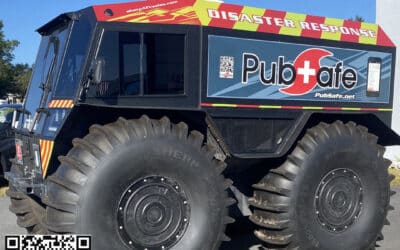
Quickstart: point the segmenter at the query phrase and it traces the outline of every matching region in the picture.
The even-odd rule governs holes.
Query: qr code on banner
[[[234,76],[234,57],[228,56],[221,56],[220,59],[220,78],[225,78],[232,79]]]
[[[91,250],[91,236],[71,235],[20,235],[18,236],[6,236],[6,250]]]

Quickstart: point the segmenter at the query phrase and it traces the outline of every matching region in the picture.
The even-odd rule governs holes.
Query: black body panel
[[[283,157],[290,151],[306,129],[316,125],[321,122],[332,122],[336,120],[353,121],[369,128],[370,132],[379,136],[379,144],[390,145],[400,144],[400,137],[390,129],[392,113],[362,110],[323,111],[319,110],[283,107],[321,106],[320,103],[305,101],[232,99],[224,98],[207,98],[208,70],[208,36],[213,35],[282,42],[368,50],[391,53],[393,57],[393,69],[395,60],[395,48],[339,42],[297,37],[187,25],[170,25],[106,22],[99,22],[94,25],[95,17],[91,8],[84,11],[60,16],[39,30],[43,34],[66,21],[78,21],[83,14],[92,21],[94,31],[89,41],[89,49],[83,60],[79,83],[75,95],[64,97],[74,104],[62,121],[53,136],[46,136],[42,133],[29,133],[25,130],[17,130],[17,136],[23,143],[24,165],[16,164],[15,171],[8,176],[21,190],[41,196],[44,179],[56,171],[59,165],[58,156],[67,154],[71,147],[73,138],[86,136],[92,124],[105,124],[113,122],[120,117],[127,119],[136,119],[145,114],[156,120],[167,115],[175,124],[183,120],[192,129],[200,131],[227,156],[233,156],[233,162],[251,158],[259,160]],[[138,32],[143,40],[143,33],[185,35],[183,84],[184,92],[179,94],[147,95],[142,93],[135,95],[96,96],[92,94],[102,90],[100,85],[94,83],[93,74],[104,33],[108,31],[129,32]],[[40,144],[40,138],[54,142],[46,176],[42,176],[41,171],[35,168],[34,156],[31,146]],[[279,106],[279,109],[265,109],[245,107],[248,105],[253,106],[262,105]],[[390,102],[378,106],[384,109],[391,109],[393,104],[393,91],[391,91]],[[362,103],[362,108],[376,108],[376,104]],[[338,102],[322,104],[326,107],[338,107]],[[50,101],[65,96],[54,96],[52,92],[48,99]],[[360,107],[358,103],[347,103],[347,107]],[[394,70],[392,74],[391,90],[394,90]],[[204,105],[207,104],[228,104],[224,106]]]
[[[313,117],[326,121],[334,121],[338,119],[349,121],[359,122],[370,129],[372,133],[380,135],[380,144],[385,145],[395,145],[400,143],[400,137],[390,129],[392,116],[392,112],[358,111],[334,111],[306,110],[285,108],[277,109],[255,109],[246,108],[246,105],[261,105],[298,107],[307,106],[321,106],[322,103],[306,101],[262,100],[235,99],[223,98],[207,98],[208,66],[208,36],[213,35],[251,39],[275,41],[310,45],[346,48],[349,49],[370,50],[389,53],[393,54],[392,68],[395,68],[395,58],[396,48],[356,44],[352,43],[322,40],[309,38],[278,35],[271,34],[204,27],[202,37],[202,85],[201,103],[206,105],[202,109],[213,118],[226,144],[233,155],[240,158],[259,158],[280,157],[287,153],[303,130],[315,122],[309,119]],[[390,102],[386,104],[379,104],[380,108],[391,109],[393,104],[393,90],[390,95]],[[377,104],[369,103],[361,103],[362,108],[376,108]],[[340,103],[339,102],[323,103],[323,107],[337,107]],[[394,90],[394,70],[391,71],[391,89]],[[346,103],[346,107],[360,107],[360,103]],[[213,107],[209,104],[225,104],[220,107]],[[228,107],[237,104],[244,107]]]

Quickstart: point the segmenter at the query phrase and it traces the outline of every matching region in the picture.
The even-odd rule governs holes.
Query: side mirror
[[[105,61],[106,60],[99,58],[95,60],[92,67],[91,76],[91,82],[95,84],[100,84],[102,81],[104,70],[105,65]]]

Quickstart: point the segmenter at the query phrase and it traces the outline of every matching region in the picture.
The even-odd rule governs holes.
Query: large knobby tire
[[[314,249],[335,250],[339,249],[358,250],[374,249],[377,240],[383,239],[381,232],[383,225],[388,223],[386,217],[388,210],[392,209],[389,204],[390,196],[390,177],[387,170],[391,162],[383,158],[385,149],[377,144],[377,137],[369,133],[365,127],[359,126],[351,122],[346,124],[338,121],[332,124],[321,123],[308,131],[284,163],[279,167],[270,171],[260,182],[254,185],[255,190],[254,195],[249,201],[253,208],[253,213],[250,218],[260,229],[255,231],[255,235],[264,242],[267,248],[280,249]]]
[[[10,187],[5,193],[10,197],[11,203],[9,210],[17,216],[17,224],[21,227],[26,229],[29,234],[39,234],[43,235],[48,233],[47,229],[43,223],[43,218],[45,215],[45,208],[44,208],[31,198],[22,192],[16,191],[14,187]]]
[[[115,249],[172,249],[177,250],[200,249],[209,250],[218,249],[221,242],[227,238],[224,232],[227,223],[232,222],[231,218],[227,216],[229,201],[226,190],[231,184],[230,180],[225,180],[221,174],[227,164],[214,158],[215,152],[210,146],[203,144],[204,136],[196,131],[189,132],[186,123],[173,124],[166,118],[154,120],[145,116],[136,120],[127,120],[120,118],[117,122],[103,126],[95,125],[91,126],[89,134],[82,139],[74,139],[72,148],[66,156],[59,158],[61,164],[55,173],[47,181],[47,195],[43,200],[47,205],[46,224],[51,232],[64,233],[91,234],[94,249],[110,250]]]

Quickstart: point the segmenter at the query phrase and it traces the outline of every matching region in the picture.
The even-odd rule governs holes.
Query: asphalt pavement
[[[5,249],[5,237],[6,235],[15,234],[24,234],[25,232],[23,229],[19,228],[16,222],[16,218],[15,215],[10,212],[9,211],[8,206],[9,208],[10,201],[8,197],[3,197],[1,198],[0,199],[0,249],[3,250]]]
[[[383,234],[385,238],[383,242],[381,244],[381,248],[378,248],[378,250],[382,249],[383,250],[399,250],[400,248],[400,186],[397,186],[397,187],[393,189],[397,193],[391,199],[391,204],[395,209],[394,211],[390,211],[388,217],[389,220],[391,224],[390,226],[385,226],[383,230]]]
[[[391,203],[395,208],[395,210],[390,212],[388,217],[391,224],[390,226],[385,226],[383,232],[385,240],[379,245],[381,245],[377,250],[400,250],[400,186],[393,189],[398,193],[392,197]],[[8,208],[10,203],[7,197],[0,198],[0,250],[5,250],[5,244],[4,240],[6,235],[24,234],[26,232],[18,227],[16,223],[16,218],[13,214],[9,212]],[[252,235],[243,235],[243,237],[232,242],[234,244],[229,244],[229,250],[241,250],[250,249],[252,250],[259,249],[255,244],[255,240]],[[224,249],[228,249],[226,246]]]

